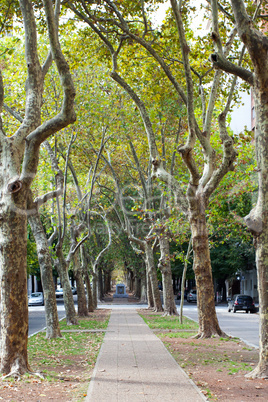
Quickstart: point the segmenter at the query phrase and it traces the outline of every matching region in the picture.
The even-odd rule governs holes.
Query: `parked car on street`
[[[77,293],[77,288],[73,287],[71,287],[72,293],[74,295],[78,294]]]
[[[196,302],[197,300],[197,291],[195,290],[190,290],[188,294],[187,295],[187,300],[189,303],[192,302]]]
[[[181,298],[181,291],[179,290],[177,294],[177,300],[180,300]],[[187,293],[188,293],[186,289],[184,292],[184,299],[188,298],[187,297]]]
[[[58,288],[58,290],[57,288],[55,292],[56,298],[63,297],[63,289],[61,288]]]
[[[243,311],[246,311],[246,313],[251,312],[249,313],[254,313],[256,312],[256,308],[253,300],[251,296],[238,294],[239,295],[234,295],[232,299],[228,301],[228,312],[230,312],[237,313],[235,312],[239,310]]]
[[[44,304],[44,297],[42,292],[33,292],[35,293],[31,293],[30,297],[28,299],[28,306],[41,305],[43,306]]]

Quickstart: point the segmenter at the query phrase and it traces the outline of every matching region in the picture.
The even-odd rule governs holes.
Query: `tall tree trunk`
[[[78,315],[79,317],[83,317],[88,316],[87,302],[85,292],[84,283],[82,273],[82,269],[80,263],[78,251],[77,250],[73,257],[73,268],[74,276],[76,283],[77,290],[78,308]]]
[[[197,301],[199,320],[199,330],[198,337],[203,338],[208,338],[214,335],[223,336],[227,336],[220,328],[216,314],[214,298],[214,288],[213,284],[211,263],[210,256],[208,236],[205,213],[199,210],[200,211],[191,211],[190,223],[191,225],[193,250],[194,254],[194,270],[197,289]]]
[[[92,288],[93,304],[93,308],[95,309],[97,308],[98,298],[98,267],[94,264],[93,268],[92,283]]]
[[[104,271],[104,294],[107,294],[109,292],[110,288],[110,271]]]
[[[163,311],[160,294],[159,290],[158,285],[157,275],[154,262],[154,258],[153,251],[151,245],[146,242],[145,243],[146,267],[149,276],[153,300],[153,310],[157,312],[159,312]]]
[[[146,294],[147,296],[146,279],[146,271],[145,269],[141,276],[141,285],[140,302],[144,303],[148,302],[147,298]]]
[[[40,217],[38,211],[34,214],[29,216],[28,219],[36,244],[41,276],[42,285],[43,289],[45,306],[46,324],[46,338],[50,339],[54,338],[61,337],[57,308],[56,298],[55,293],[55,288],[53,279],[52,268],[51,256],[49,250],[49,246]]]
[[[28,332],[28,311],[27,288],[27,275],[26,270],[27,262],[26,257],[27,251],[26,247],[27,241],[26,195],[24,190],[22,190],[16,193],[5,191],[1,191],[0,245],[1,305],[1,328],[2,340],[1,363],[1,372],[5,374],[13,373],[19,375],[24,374],[29,368],[27,354]],[[2,172],[0,176],[6,175],[6,172]]]
[[[160,257],[158,266],[162,274],[163,288],[164,315],[176,315],[178,314],[174,298],[173,286],[172,281],[172,276],[170,260],[170,254],[168,237],[165,233],[161,233],[158,237],[160,248],[161,255]]]
[[[135,274],[135,298],[136,296],[139,300],[141,297],[141,278],[138,277],[137,272]]]
[[[104,295],[103,292],[103,275],[101,266],[99,266],[98,273],[98,300],[100,301],[102,300]]]
[[[268,378],[268,267],[268,196],[268,125],[268,93],[267,80],[262,79],[255,83],[254,88],[254,96],[256,116],[256,126],[255,130],[256,148],[257,163],[258,169],[258,201],[256,206],[245,219],[248,227],[254,235],[256,250],[256,260],[258,279],[259,307],[260,324],[259,361],[257,367],[246,377],[255,378]]]
[[[188,261],[190,254],[192,246],[192,237],[189,242],[187,252],[184,260],[184,264],[183,273],[181,281],[181,292],[180,311],[180,322],[182,325],[183,321],[183,309],[184,301],[185,287],[186,275],[187,271]]]
[[[146,285],[147,295],[148,309],[153,309],[154,307],[154,302],[152,292],[152,290],[150,278],[148,270],[146,268]]]
[[[256,257],[258,280],[259,304],[259,314],[260,318],[259,329],[259,361],[257,366],[252,372],[247,375],[247,377],[252,378],[268,378],[268,330],[267,332],[268,324],[268,293],[267,289],[268,285],[268,268],[267,270],[268,262],[268,210],[266,209],[263,213],[263,218],[264,218],[262,234],[256,238]]]
[[[94,310],[93,302],[93,298],[91,286],[90,280],[88,272],[84,273],[84,278],[86,286],[87,294],[87,307],[89,312],[93,312]]]
[[[94,311],[93,298],[92,292],[89,275],[88,270],[88,260],[86,250],[84,246],[84,244],[82,244],[80,250],[81,248],[81,257],[83,273],[86,286],[87,294],[87,304],[88,312],[92,312]]]
[[[66,319],[67,325],[78,325],[78,323],[74,306],[73,296],[70,285],[67,264],[61,247],[56,248],[56,254],[58,259],[57,268],[61,283],[61,284],[63,291],[63,296],[66,315]]]

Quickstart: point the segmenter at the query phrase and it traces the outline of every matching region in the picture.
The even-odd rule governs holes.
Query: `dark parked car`
[[[242,295],[238,294],[240,295],[235,295],[232,299],[228,301],[228,312],[232,312],[231,311],[234,313],[239,310],[244,311],[246,311],[246,313],[251,312],[249,313],[254,313],[256,312],[256,308],[253,300],[251,296],[246,295]]]
[[[197,291],[195,290],[190,290],[188,294],[187,295],[187,300],[189,303],[192,302],[196,302],[197,300]]]
[[[177,296],[177,300],[180,300],[181,298],[181,291],[178,291]],[[187,293],[188,293],[186,289],[184,292],[184,299],[188,298],[187,297]]]

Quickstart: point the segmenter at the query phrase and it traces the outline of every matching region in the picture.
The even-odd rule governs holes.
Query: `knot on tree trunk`
[[[21,190],[22,186],[22,182],[18,179],[8,184],[7,189],[9,193],[15,193]]]
[[[214,53],[210,55],[209,60],[210,61],[213,63],[217,63],[218,61],[218,54],[216,53]]]
[[[256,208],[253,208],[252,210],[244,219],[248,228],[253,235],[256,236],[260,235],[262,232],[263,227],[262,226],[262,219],[259,215],[256,210]]]

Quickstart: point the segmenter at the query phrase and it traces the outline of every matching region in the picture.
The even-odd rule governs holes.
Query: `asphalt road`
[[[46,327],[45,312],[45,307],[43,306],[29,306],[28,311],[29,309],[29,336],[31,336],[36,333],[42,330]],[[59,298],[58,300],[57,298],[57,304],[58,314],[59,320],[65,317],[65,312],[63,298]],[[77,298],[77,296],[74,296],[75,305],[76,304]]]
[[[235,313],[228,313],[227,309],[227,305],[216,306],[216,311],[219,322],[221,329],[229,335],[235,337],[239,338],[246,342],[249,346],[259,347],[259,314],[248,314],[242,311],[239,311]],[[193,320],[198,321],[198,316],[196,304],[190,305],[186,303],[183,311],[185,316],[187,316]]]
[[[259,347],[259,314],[247,314],[244,312],[228,313],[227,309],[227,305],[221,305],[216,307],[217,316],[221,327],[228,335],[239,338],[246,342],[249,346]],[[45,328],[45,317],[44,306],[38,307],[29,307],[29,336]],[[198,322],[197,304],[190,304],[186,302],[184,306],[184,315]],[[146,308],[148,305],[134,304],[121,303],[115,304],[100,304],[99,308]],[[57,299],[58,313],[59,319],[63,318],[65,314],[63,299]],[[77,296],[74,296],[75,306],[77,303]]]

